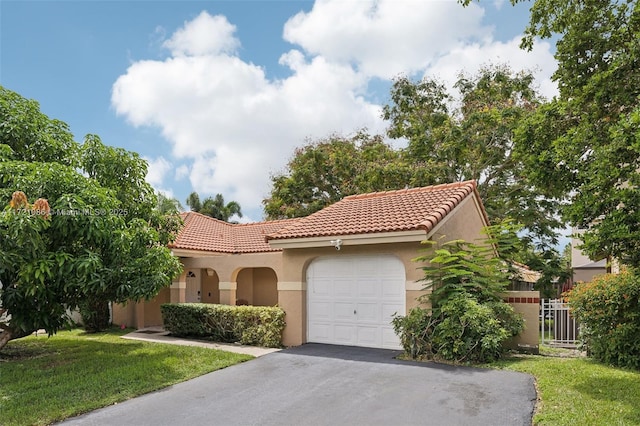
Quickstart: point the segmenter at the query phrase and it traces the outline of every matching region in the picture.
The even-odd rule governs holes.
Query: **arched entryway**
[[[256,268],[244,268],[238,272],[236,280],[237,284],[236,297],[236,304],[246,304],[256,306],[275,306],[278,302],[277,277],[274,269],[263,267]]]
[[[201,279],[201,291],[202,295],[201,300],[202,303],[209,303],[216,304],[220,303],[219,283],[219,279],[218,275],[214,269],[208,268],[202,270]]]

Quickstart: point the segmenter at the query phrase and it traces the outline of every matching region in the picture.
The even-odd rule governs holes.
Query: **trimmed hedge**
[[[282,335],[285,325],[285,311],[279,307],[237,306],[195,303],[161,304],[161,310],[165,329],[174,335],[184,337],[199,337],[221,342],[233,343],[237,342],[247,345],[255,345],[265,347],[282,347]]]

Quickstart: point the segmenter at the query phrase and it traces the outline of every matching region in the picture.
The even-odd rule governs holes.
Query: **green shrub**
[[[517,244],[517,227],[506,221],[503,225],[485,228],[485,233],[491,235],[479,244],[458,240],[447,242],[438,247],[431,247],[427,255],[420,256],[414,260],[427,263],[423,266],[425,287],[432,291],[417,300],[429,303],[430,309],[420,307],[412,309],[406,317],[396,316],[392,323],[406,353],[413,358],[423,358],[461,362],[490,362],[499,358],[506,350],[504,343],[510,338],[519,334],[524,328],[524,320],[511,306],[503,301],[503,294],[510,281],[509,263],[496,254],[500,252],[508,253],[510,248]],[[427,244],[436,245],[432,240]]]
[[[269,347],[282,347],[282,335],[285,325],[285,312],[278,307],[237,306],[187,303],[182,304],[165,304],[161,305],[164,327],[174,335],[186,337],[199,337],[222,342],[238,342],[242,344]]]
[[[506,352],[505,341],[520,333],[524,327],[522,316],[515,312],[512,306],[502,302],[489,302],[481,303],[464,293],[451,297],[440,305],[439,313],[436,317],[431,309],[413,308],[407,316],[396,316],[392,321],[395,331],[399,336],[404,351],[413,359],[427,359],[451,361],[461,363],[482,363],[496,361]]]
[[[406,316],[395,315],[392,322],[395,333],[399,336],[401,344],[406,353],[413,359],[428,358],[433,356],[431,341],[435,324],[430,311],[422,308],[412,308]]]
[[[591,356],[598,361],[616,366],[640,369],[640,301],[640,275],[630,270],[626,270],[617,275],[610,274],[601,276],[588,283],[581,283],[568,293],[568,302],[573,314],[581,325],[580,335]]]
[[[432,342],[433,358],[459,362],[473,362],[482,363],[495,361],[501,357],[506,351],[504,344],[506,340],[522,331],[524,326],[521,316],[517,315],[511,306],[502,302],[482,303],[467,295],[459,295],[451,298],[440,307],[441,318],[434,328]]]

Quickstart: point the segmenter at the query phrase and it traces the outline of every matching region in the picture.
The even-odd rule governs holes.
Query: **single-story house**
[[[303,218],[244,224],[230,224],[193,212],[183,213],[184,227],[170,248],[184,265],[184,273],[150,302],[114,307],[113,323],[142,327],[161,325],[160,304],[170,302],[193,302],[229,304],[278,305],[286,311],[286,324],[282,341],[287,347],[312,342],[386,348],[399,348],[399,340],[389,323],[395,313],[402,315],[417,304],[416,298],[424,292],[420,265],[413,260],[425,246],[420,242],[442,237],[446,240],[461,239],[472,241],[482,237],[481,230],[489,222],[473,180],[450,184],[349,196],[315,213]],[[511,292],[508,298],[519,311],[529,312],[534,325],[518,340],[528,346],[537,345],[538,292]]]

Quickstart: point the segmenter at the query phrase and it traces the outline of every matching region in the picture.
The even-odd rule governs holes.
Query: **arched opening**
[[[236,304],[240,305],[245,304],[256,306],[273,306],[278,303],[277,278],[275,271],[273,269],[264,267],[246,268],[239,271],[236,280],[237,284],[236,299]]]
[[[219,282],[219,278],[215,270],[208,268],[202,270],[202,279],[201,284],[202,290],[202,297],[201,299],[202,303],[220,304]]]

